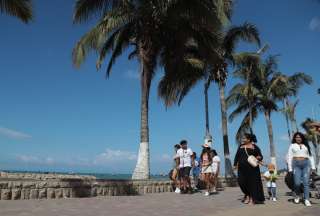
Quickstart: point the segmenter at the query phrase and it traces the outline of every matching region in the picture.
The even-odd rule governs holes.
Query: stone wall
[[[0,200],[38,199],[48,199],[71,198],[91,197],[102,196],[116,196],[141,195],[149,193],[173,192],[173,185],[171,181],[141,180],[101,180],[93,178],[80,176],[76,176],[73,178],[69,176],[49,174],[48,175],[44,174],[32,176],[32,174],[28,175],[0,175]],[[234,180],[226,180],[221,178],[219,181],[219,188],[232,185],[235,186],[236,184]]]

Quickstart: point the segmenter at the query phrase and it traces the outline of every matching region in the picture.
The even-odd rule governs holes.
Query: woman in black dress
[[[260,170],[259,166],[254,167],[248,163],[248,155],[252,155],[256,157],[260,161],[262,161],[263,157],[260,150],[258,146],[254,144],[256,141],[255,136],[250,134],[245,134],[237,151],[234,162],[234,166],[238,171],[238,183],[242,191],[245,195],[244,203],[249,204],[260,204],[264,203],[265,199],[263,189]]]

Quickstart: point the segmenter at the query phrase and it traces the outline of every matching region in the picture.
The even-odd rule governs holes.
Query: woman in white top
[[[303,134],[298,132],[293,135],[293,139],[288,151],[288,166],[289,172],[293,171],[294,177],[295,193],[295,197],[294,202],[298,204],[300,201],[300,187],[302,181],[304,190],[304,202],[306,206],[311,206],[309,199],[309,185],[310,171],[310,167],[314,172],[315,168],[315,165],[308,142]]]

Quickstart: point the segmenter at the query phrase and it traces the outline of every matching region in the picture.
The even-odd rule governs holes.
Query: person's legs
[[[271,190],[272,198],[275,199],[276,199],[276,187],[272,187]]]
[[[300,189],[301,181],[302,169],[300,167],[300,161],[295,161],[294,159],[293,164],[294,180],[294,185],[295,199],[297,199],[297,201],[300,195]]]
[[[310,191],[309,187],[310,171],[309,160],[305,160],[303,161],[302,174],[302,179],[304,191],[304,198],[305,200],[309,200],[309,195]]]
[[[272,197],[272,188],[271,187],[267,187],[267,191],[269,196],[269,199],[272,199],[273,195]]]

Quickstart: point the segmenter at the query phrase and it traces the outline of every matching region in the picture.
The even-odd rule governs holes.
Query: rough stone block
[[[63,191],[63,197],[66,198],[70,198],[71,196],[71,189],[69,188],[64,188]]]
[[[103,189],[104,188],[101,187],[97,188],[97,194],[98,196],[102,196],[103,194]]]
[[[55,197],[58,198],[63,198],[63,190],[60,188],[56,189],[55,190]]]
[[[8,189],[8,182],[0,182],[0,189]]]
[[[39,191],[38,189],[31,189],[30,192],[30,199],[38,199]]]
[[[36,188],[36,183],[34,182],[23,182],[23,183],[22,187],[25,188]]]
[[[12,192],[12,200],[19,200],[21,197],[21,189],[12,189],[11,194]]]
[[[55,189],[51,188],[48,188],[47,191],[47,199],[54,199],[55,197]]]
[[[30,189],[22,189],[21,192],[21,199],[22,199],[26,200],[30,198]]]
[[[94,186],[91,190],[91,197],[96,197],[97,195],[97,188],[95,187]]]
[[[39,189],[39,199],[46,199],[47,197],[47,192],[45,188],[41,189]]]
[[[1,199],[4,200],[10,200],[11,198],[11,190],[9,189],[2,189],[1,192]]]

